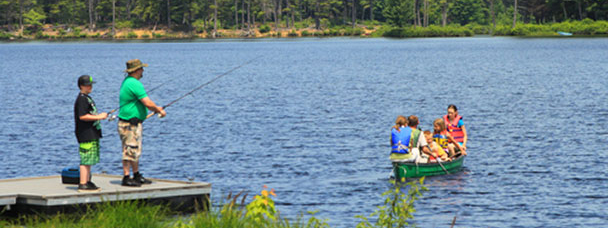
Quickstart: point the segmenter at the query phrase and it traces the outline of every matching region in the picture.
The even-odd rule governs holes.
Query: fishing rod
[[[192,94],[196,91],[212,83],[222,77],[227,75],[236,70],[252,62],[260,56],[257,56],[252,59],[238,66],[231,69],[230,70],[216,76],[216,77],[209,81],[199,86],[188,92],[182,96],[170,102],[162,107],[164,109],[170,106],[180,100]],[[155,114],[156,113],[152,112],[145,119],[149,118]],[[159,118],[162,118],[159,112]]]
[[[176,79],[174,78],[171,79],[166,81],[147,91],[147,93],[149,93],[153,91],[170,82]],[[115,115],[111,115],[108,119],[108,121],[112,121],[116,119],[118,117]],[[109,115],[118,110],[123,106],[119,106],[119,107],[108,112],[108,116]],[[130,101],[129,103],[131,103]]]

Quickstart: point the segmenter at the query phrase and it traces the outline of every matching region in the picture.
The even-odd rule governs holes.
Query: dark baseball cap
[[[88,75],[83,75],[78,78],[78,86],[86,86],[91,85],[97,82],[93,81],[92,77]]]

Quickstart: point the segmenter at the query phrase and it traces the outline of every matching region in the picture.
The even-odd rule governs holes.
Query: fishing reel
[[[107,118],[109,122],[114,121],[117,117],[117,115],[111,115]]]

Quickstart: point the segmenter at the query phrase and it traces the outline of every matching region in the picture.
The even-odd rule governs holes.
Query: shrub
[[[60,28],[58,31],[58,35],[61,37],[65,36],[66,35],[66,31],[64,29]]]
[[[298,37],[298,33],[294,30],[292,30],[288,33],[288,37]]]
[[[35,37],[37,39],[42,39],[49,38],[49,36],[45,34],[40,30],[36,32]]]
[[[444,27],[432,26],[427,27],[420,27],[412,28],[414,27],[400,28],[391,28],[387,30],[383,30],[383,36],[388,37],[400,38],[411,37],[458,37],[471,36],[474,34],[473,31],[465,27],[459,26],[450,26]]]
[[[342,32],[338,29],[334,28],[330,28],[328,33],[327,34],[327,35],[332,36],[337,36],[342,35]]]
[[[8,33],[1,31],[0,32],[0,40],[5,39],[10,39],[12,36]]]
[[[204,20],[202,19],[198,19],[192,24],[195,29],[196,32],[199,33],[203,33],[205,31],[204,24]]]
[[[126,37],[126,38],[130,39],[134,39],[138,38],[138,35],[137,34],[133,32],[129,32]]]
[[[415,212],[414,203],[423,192],[428,190],[423,184],[425,178],[421,177],[418,182],[414,181],[408,183],[404,186],[409,189],[406,194],[405,190],[402,190],[400,184],[395,184],[395,188],[387,191],[382,194],[385,198],[383,206],[378,206],[378,209],[369,216],[370,218],[377,217],[375,224],[372,224],[367,217],[360,215],[354,217],[359,218],[362,220],[356,227],[405,227],[410,225],[408,221],[413,218],[413,213]]]
[[[147,39],[151,37],[150,36],[149,34],[142,34],[141,38]]]
[[[117,21],[115,27],[118,29],[124,29],[133,28],[133,22],[131,21]]]
[[[259,28],[259,32],[263,34],[269,32],[271,29],[269,25],[263,24],[265,25],[261,25]]]
[[[303,30],[301,33],[301,34],[304,38],[304,36],[309,36],[314,35],[314,33],[312,34],[308,31],[307,30]]]

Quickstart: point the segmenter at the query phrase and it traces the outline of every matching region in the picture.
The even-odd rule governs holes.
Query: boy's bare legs
[[[90,170],[90,165],[80,165],[80,184],[85,185],[83,184],[87,184],[89,176]]]

